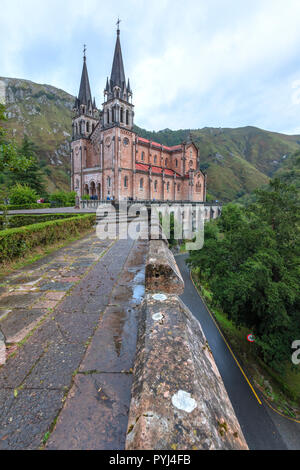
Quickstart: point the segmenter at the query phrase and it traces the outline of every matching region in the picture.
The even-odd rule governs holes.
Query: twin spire
[[[75,103],[75,108],[79,110],[83,106],[85,107],[85,111],[92,111],[96,109],[95,97],[93,101],[90,86],[87,68],[86,61],[86,45],[84,45],[83,67],[78,98],[76,98]]]
[[[112,67],[110,79],[107,78],[106,86],[104,92],[108,99],[112,99],[114,96],[114,88],[117,87],[120,89],[120,98],[126,101],[129,101],[129,97],[132,96],[132,92],[129,79],[126,86],[126,81],[124,69],[120,39],[120,31],[119,27],[120,21],[118,18],[117,27],[117,36]]]
[[[104,91],[108,99],[114,98],[115,94],[115,87],[118,87],[119,91],[118,96],[127,102],[132,95],[129,78],[126,85],[126,81],[120,40],[120,31],[119,27],[121,22],[118,18],[117,27],[117,37],[110,79],[107,78],[106,86]],[[75,101],[75,108],[78,110],[82,109],[92,112],[96,109],[95,97],[92,101],[92,97],[89,80],[86,62],[86,45],[84,45],[83,56],[83,67],[79,92],[78,97]]]

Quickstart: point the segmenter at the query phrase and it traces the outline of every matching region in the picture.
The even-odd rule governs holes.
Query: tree
[[[36,153],[36,147],[34,143],[29,139],[27,135],[24,135],[22,143],[18,150],[18,154],[30,159],[31,161],[30,165],[25,169],[20,167],[14,171],[13,178],[13,183],[18,182],[27,185],[33,189],[41,196],[45,191],[45,186],[43,173],[40,169],[37,158]]]
[[[16,147],[13,143],[7,141],[7,133],[5,129],[1,123],[6,120],[5,113],[5,109],[4,105],[0,104],[0,168],[0,172],[6,171],[13,172],[17,171],[19,168],[23,168],[24,171],[29,168],[31,163],[31,159],[29,156],[25,156],[19,153]]]
[[[290,356],[292,342],[300,332],[299,309],[300,305],[299,284],[300,278],[299,263],[300,257],[299,202],[295,188],[276,180],[271,182],[267,189],[257,191],[257,202],[245,208],[234,204],[227,205],[223,210],[222,217],[206,226],[205,235],[205,244],[203,250],[190,253],[189,262],[193,267],[197,267],[201,277],[207,280],[213,293],[214,301],[225,311],[235,324],[249,327],[257,337],[257,345],[261,358],[274,369],[281,370],[283,364]]]
[[[22,205],[27,204],[36,203],[38,196],[34,189],[30,187],[27,185],[22,185],[18,182],[16,185],[11,188],[9,194],[10,198],[10,202],[15,205]]]
[[[13,173],[17,171],[21,168],[25,171],[29,168],[32,162],[31,157],[22,155],[17,149],[15,145],[7,140],[7,133],[2,123],[6,120],[5,112],[5,108],[3,104],[0,104],[0,173],[4,173],[9,174]],[[0,190],[0,198],[5,201],[7,200],[8,192],[7,184],[4,184],[4,188]],[[3,214],[4,222],[4,228],[7,223],[7,209],[5,204],[4,206]]]

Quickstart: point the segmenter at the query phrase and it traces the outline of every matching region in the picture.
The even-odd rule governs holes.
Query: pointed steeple
[[[120,37],[119,20],[118,21],[117,38],[116,43],[113,62],[110,81],[112,90],[114,86],[119,86],[122,90],[126,84],[125,75],[123,61],[120,41]]]
[[[80,86],[78,98],[78,102],[79,106],[83,105],[90,106],[88,105],[92,103],[92,98],[89,80],[86,62],[86,47],[84,47],[83,67]]]

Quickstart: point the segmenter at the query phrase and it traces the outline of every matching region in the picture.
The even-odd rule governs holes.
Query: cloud
[[[300,79],[300,67],[298,57],[300,47],[300,33],[299,24],[300,4],[298,0],[209,0],[150,0],[117,0],[109,5],[103,0],[43,0],[2,0],[0,23],[0,75],[24,78],[57,86],[74,94],[78,91],[82,63],[81,54],[83,42],[88,44],[88,66],[92,88],[98,103],[102,101],[102,94],[106,77],[110,73],[115,37],[115,23],[118,16],[122,19],[121,28],[121,37],[126,73],[130,77],[133,90],[137,124],[152,129],[169,128],[194,128],[208,125],[219,127],[241,126],[250,124],[279,131],[292,132],[298,128],[299,104],[293,100],[293,83]]]

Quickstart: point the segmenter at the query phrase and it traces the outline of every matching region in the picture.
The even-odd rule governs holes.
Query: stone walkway
[[[10,356],[0,370],[0,449],[36,449],[45,447],[51,449],[124,449],[137,331],[137,310],[144,288],[144,259],[147,242],[135,242],[131,240],[99,241],[95,235],[89,235],[11,275],[0,285],[0,329],[4,335]]]

